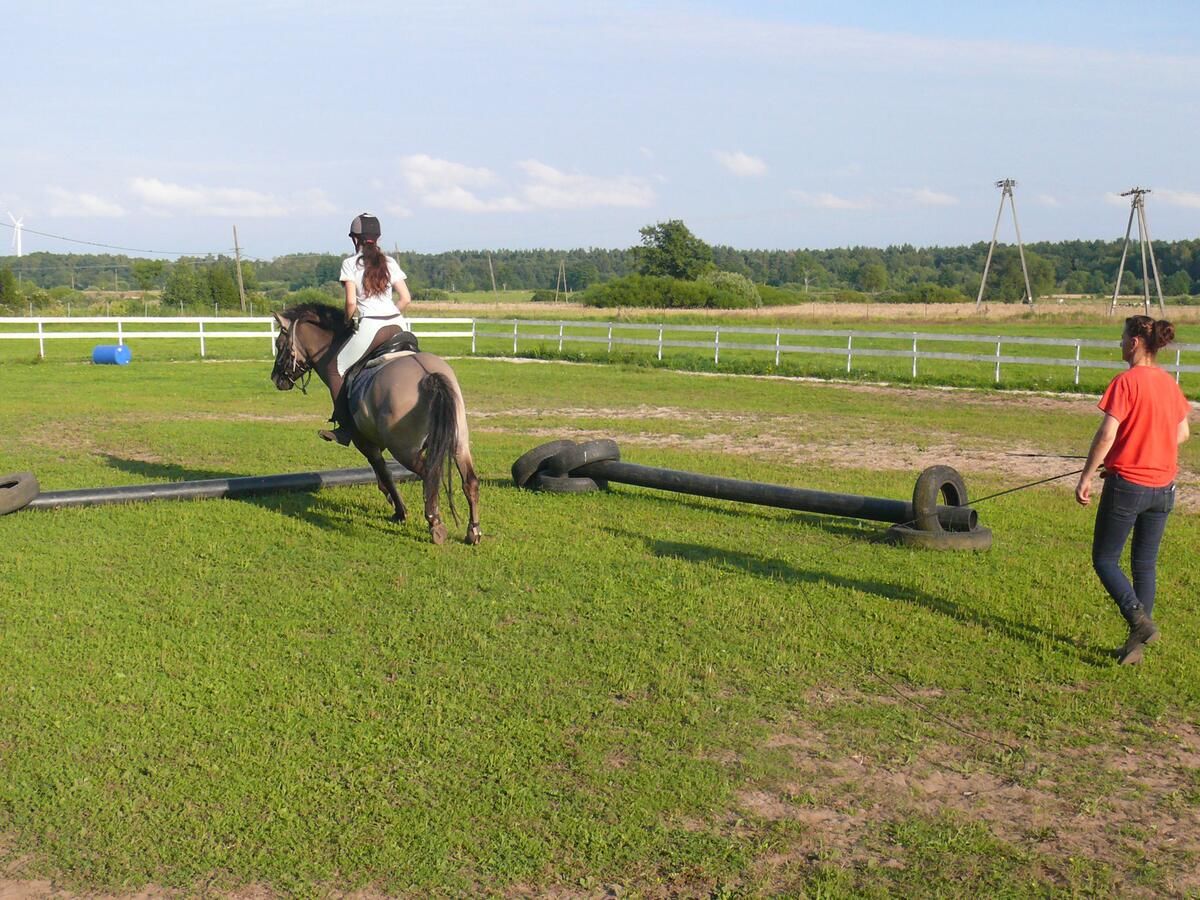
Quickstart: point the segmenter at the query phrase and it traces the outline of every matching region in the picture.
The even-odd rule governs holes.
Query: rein
[[[312,377],[313,367],[311,363],[302,361],[295,343],[295,328],[298,323],[293,323],[292,327],[282,332],[287,338],[278,351],[275,364],[276,370],[294,386],[299,386],[303,394],[307,395],[307,385]]]

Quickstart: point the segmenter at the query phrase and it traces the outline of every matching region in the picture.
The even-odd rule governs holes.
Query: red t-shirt
[[[1137,484],[1150,487],[1162,487],[1170,484],[1176,477],[1178,450],[1178,425],[1189,413],[1190,405],[1170,374],[1155,365],[1133,366],[1114,378],[1101,398],[1099,408],[1119,421],[1116,438],[1104,460],[1105,469]]]

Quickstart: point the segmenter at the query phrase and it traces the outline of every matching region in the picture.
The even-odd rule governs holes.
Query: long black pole
[[[574,470],[571,474],[656,489],[830,515],[858,518],[909,525],[915,521],[912,504],[906,501],[795,488],[771,484],[713,476],[615,461],[603,461],[588,464]],[[973,530],[977,524],[977,513],[969,507],[938,506],[938,518],[944,529],[955,531]]]
[[[24,509],[47,509],[159,500],[186,500],[220,498],[234,498],[252,495],[293,491],[314,491],[328,487],[375,483],[376,477],[371,468],[354,468],[275,475],[226,478],[102,488],[41,492]],[[414,480],[417,476],[399,463],[389,462],[389,469],[397,481]]]

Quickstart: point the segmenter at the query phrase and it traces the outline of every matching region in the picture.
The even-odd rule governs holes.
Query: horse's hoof
[[[440,545],[444,543],[447,537],[447,530],[444,524],[440,522],[430,526],[430,533],[432,541],[435,545]]]
[[[389,521],[396,523],[404,523],[406,520],[406,515],[404,511],[394,512]]]
[[[465,537],[465,542],[469,545],[476,545],[480,543],[481,539],[481,531],[478,525],[470,526]]]

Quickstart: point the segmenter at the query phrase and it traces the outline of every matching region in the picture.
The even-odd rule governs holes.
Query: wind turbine
[[[22,256],[22,239],[23,217],[19,218],[14,217],[10,211],[8,215],[13,224],[13,230],[12,245],[15,249],[17,258]]]

